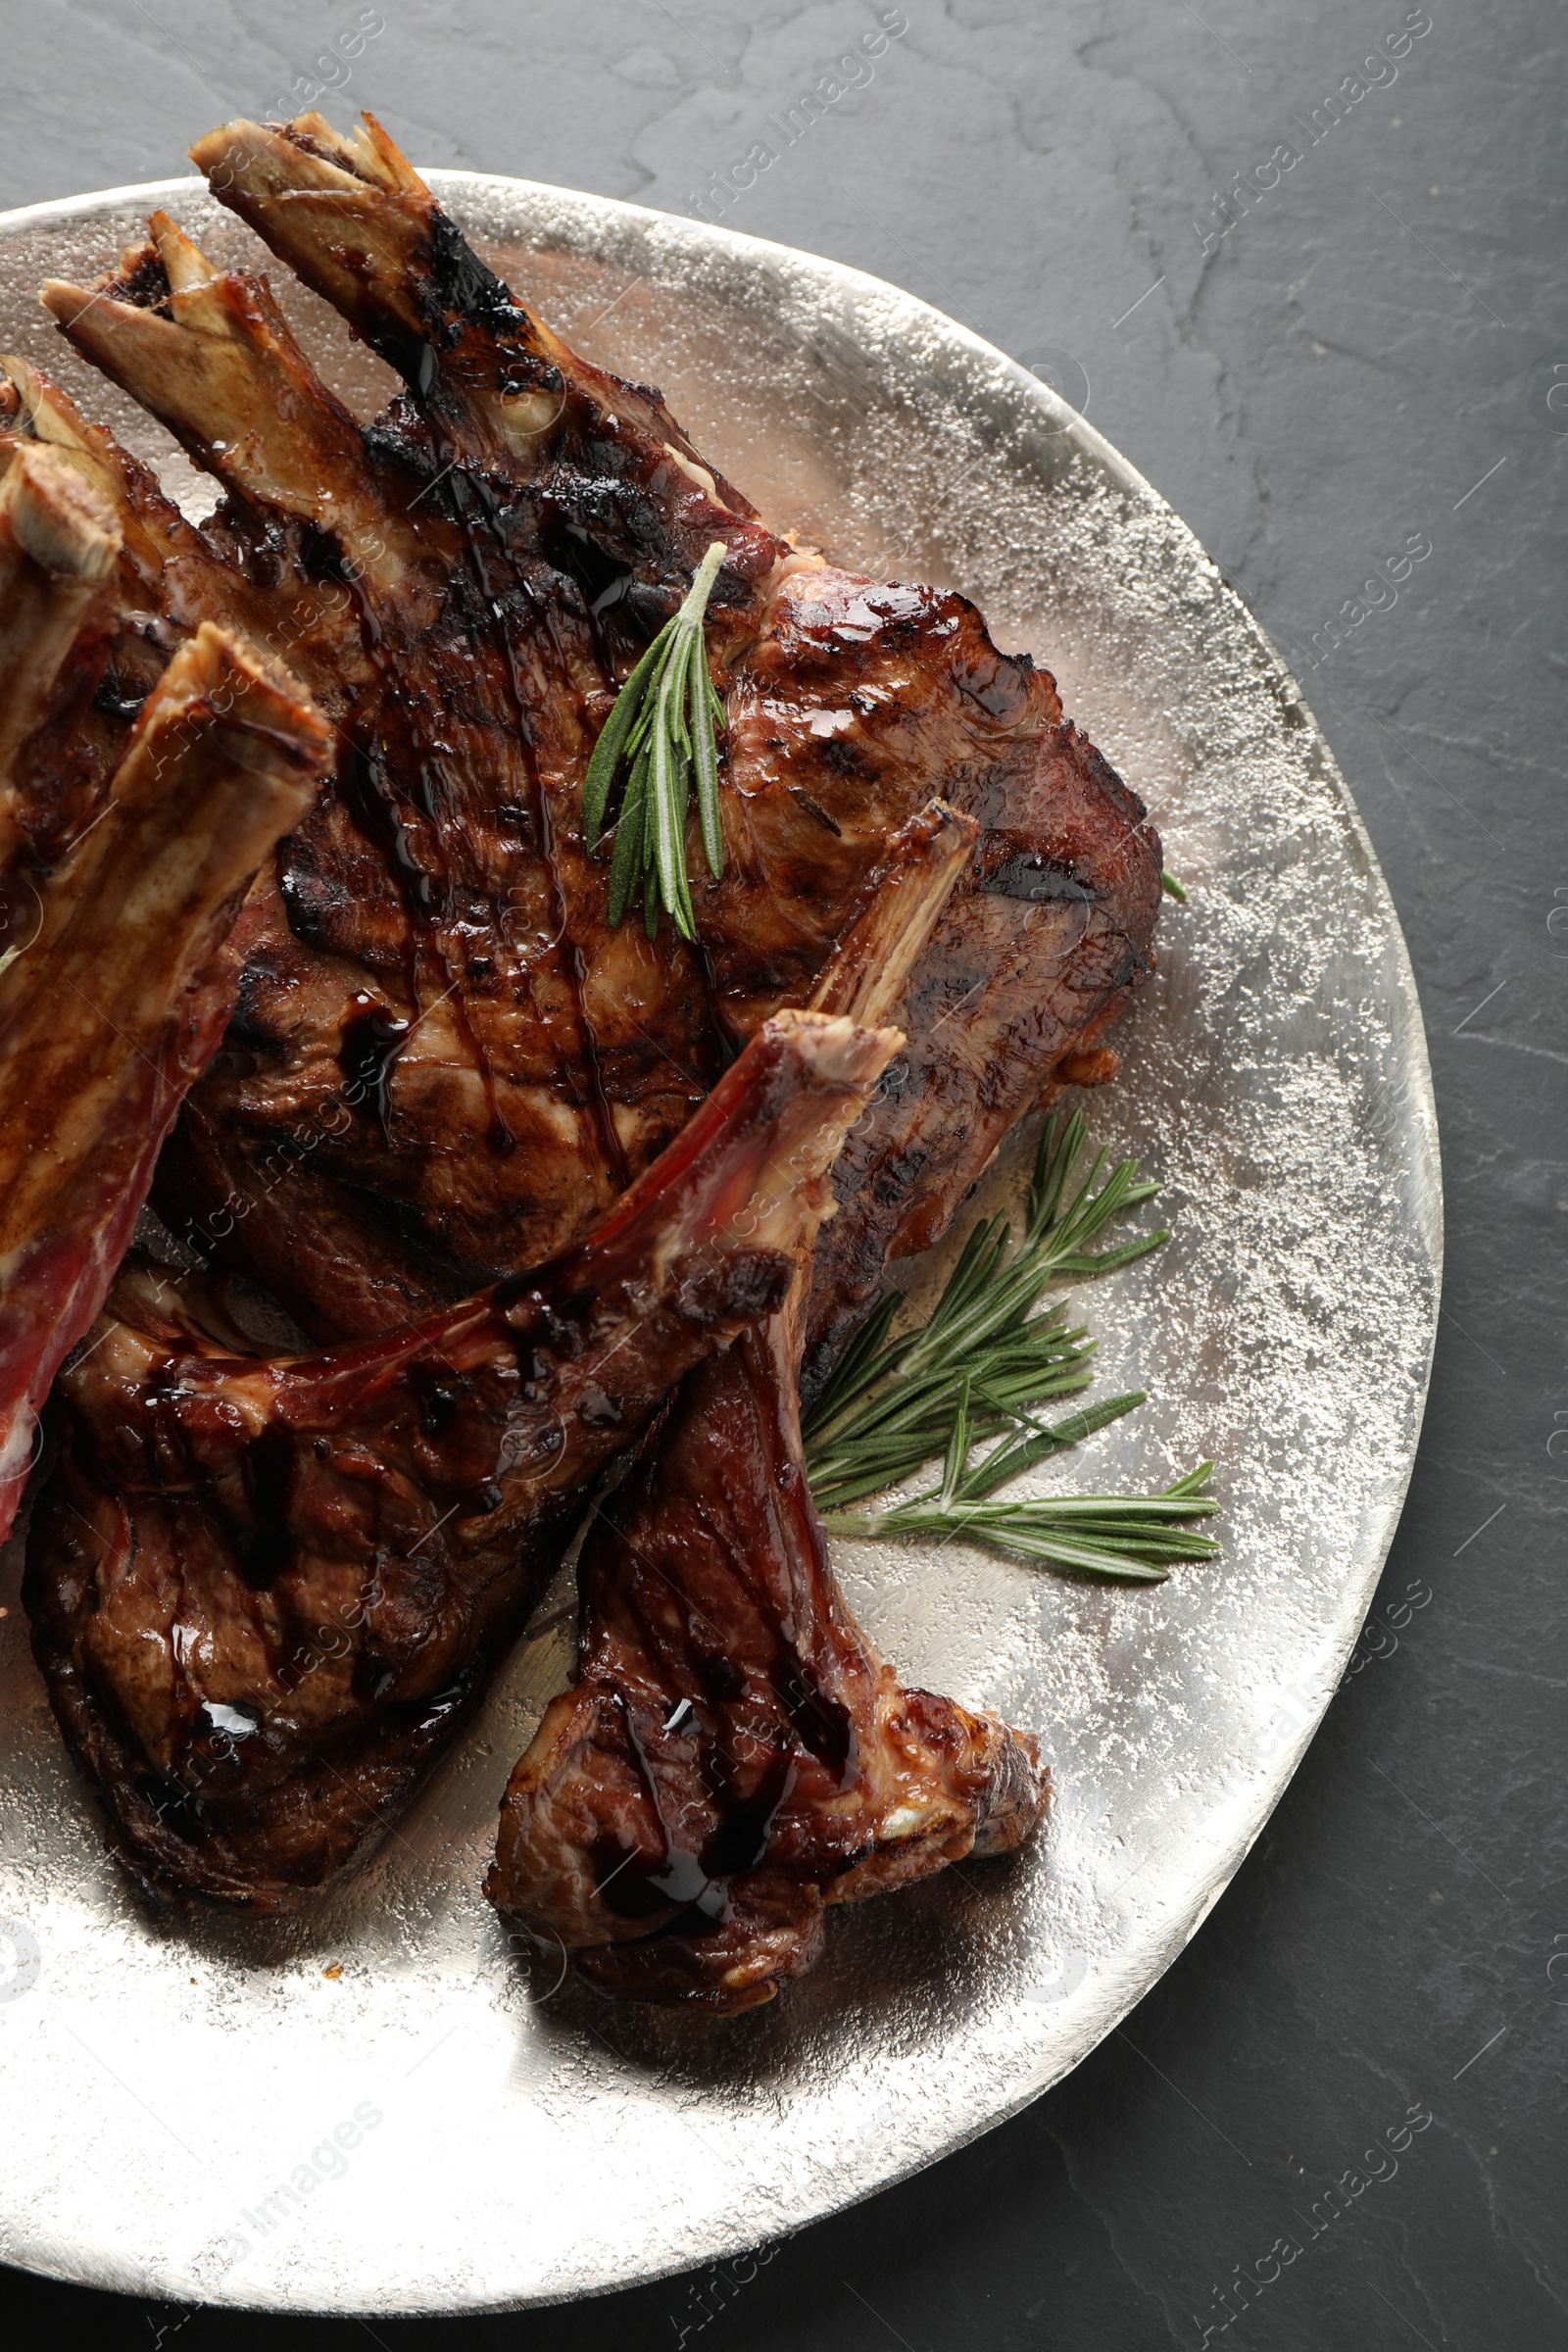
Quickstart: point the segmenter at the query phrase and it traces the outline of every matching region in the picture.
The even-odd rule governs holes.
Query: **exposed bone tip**
[[[0,505],[18,546],[49,574],[99,583],[112,571],[121,550],[122,533],[113,508],[63,452],[43,444],[24,443],[15,449],[0,487]]]
[[[818,1081],[858,1086],[869,1082],[906,1044],[905,1033],[891,1026],[862,1026],[848,1015],[785,1007],[774,1013],[762,1027],[790,1046]]]
[[[407,158],[373,113],[368,108],[363,110],[363,122],[354,129],[353,142],[357,158],[365,163],[377,182],[391,192],[413,194],[429,201],[429,191]]]
[[[325,764],[331,730],[309,696],[287,670],[264,657],[238,635],[207,619],[177,651],[144,709],[142,730],[203,715],[228,719],[269,739],[273,746],[317,770]]]
[[[212,161],[236,145],[264,130],[265,126],[248,118],[238,117],[215,127],[192,143],[187,150],[188,156],[204,172],[208,171]]]
[[[149,225],[172,294],[194,291],[214,280],[220,273],[190,237],[186,235],[166,212],[158,209],[149,216]]]
[[[18,355],[0,355],[0,368],[24,411],[29,409],[34,392],[34,387],[39,380],[36,369],[26,361]]]
[[[309,111],[284,122],[258,122],[240,117],[212,130],[187,150],[221,202],[242,199],[268,204],[308,191],[345,193],[364,183],[368,174],[361,157],[318,112]]]
[[[89,307],[95,298],[88,289],[63,280],[48,278],[39,287],[39,302],[61,327],[69,327],[83,311]]]
[[[3,356],[0,363],[16,391],[19,409],[15,426],[37,440],[90,456],[96,448],[91,432],[67,397],[31,363],[18,356]]]

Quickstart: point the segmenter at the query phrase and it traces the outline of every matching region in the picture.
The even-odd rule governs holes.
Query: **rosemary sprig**
[[[957,1536],[1059,1566],[1125,1582],[1165,1582],[1167,1561],[1206,1559],[1218,1553],[1218,1544],[1181,1523],[1212,1515],[1220,1507],[1207,1489],[1212,1464],[1205,1461],[1158,1496],[1137,1497],[1090,1494],[1030,1498],[1015,1502],[993,1502],[971,1492],[963,1470],[953,1484],[882,1512],[827,1511],[822,1524],[835,1535],[875,1539],[908,1535]],[[979,1468],[981,1478],[989,1468],[990,1457]]]
[[[609,920],[615,927],[633,897],[641,895],[648,937],[656,936],[661,904],[687,940],[696,938],[685,851],[685,817],[694,784],[705,857],[715,879],[723,870],[723,844],[717,790],[715,724],[723,723],[723,705],[709,675],[704,628],[707,601],[727,548],[717,539],[708,547],[680,609],[656,636],[624,683],[592,754],[583,785],[583,831],[591,849],[600,836],[614,776],[624,762],[627,771],[611,861]]]
[[[1040,1293],[1054,1277],[1109,1272],[1150,1252],[1169,1238],[1164,1228],[1104,1250],[1088,1247],[1113,1218],[1152,1197],[1158,1189],[1125,1159],[1100,1182],[1106,1154],[1098,1152],[1086,1178],[1069,1197],[1069,1182],[1085,1142],[1084,1116],[1077,1112],[1062,1126],[1053,1117],[1041,1138],[1022,1243],[1010,1256],[1008,1223],[1000,1217],[976,1225],[928,1322],[890,1340],[903,1297],[886,1297],[863,1326],[804,1425],[811,1488],[829,1530],[848,1535],[956,1534],[1063,1566],[1138,1581],[1161,1581],[1167,1559],[1211,1557],[1218,1545],[1180,1525],[1218,1508],[1206,1488],[1210,1464],[1154,1497],[1050,1497],[993,1503],[997,1490],[1143,1402],[1143,1393],[1120,1394],[1046,1426],[1028,1408],[1091,1385],[1093,1345],[1083,1326],[1067,1327],[1065,1305],[1039,1308]],[[883,1511],[855,1511],[849,1506],[906,1480],[945,1449],[941,1487]],[[991,1438],[1000,1441],[977,1460],[973,1448]]]
[[[1189,903],[1190,894],[1178,877],[1168,869],[1162,869],[1161,886],[1164,893],[1182,904]]]

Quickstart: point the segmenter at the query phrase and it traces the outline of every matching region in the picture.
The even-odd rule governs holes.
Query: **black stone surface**
[[[906,0],[907,23],[875,69],[723,214],[735,225],[839,257],[904,284],[1054,376],[1177,507],[1295,662],[1360,804],[1405,923],[1428,1020],[1443,1133],[1448,1224],[1446,1302],[1425,1438],[1367,1647],[1255,1851],[1183,1960],[1073,2079],[965,2153],[751,2264],[559,2311],[458,2323],[297,2323],[155,2309],[4,2274],[9,2340],[149,2347],[375,2341],[753,2352],[1186,2347],[1267,2352],[1531,2352],[1568,2339],[1562,2109],[1568,1981],[1562,1507],[1568,1485],[1568,1372],[1562,1353],[1568,852],[1563,823],[1563,506],[1568,425],[1563,152],[1564,11],[1542,0],[1434,0],[1398,68],[1311,141],[1311,111],[1413,19],[1400,1]],[[872,4],[745,6],[742,0],[389,0],[329,113],[368,102],[418,161],[510,172],[682,210],[879,18]],[[0,203],[24,203],[179,171],[185,141],[230,112],[283,111],[324,44],[366,18],[355,0],[10,0],[4,19]],[[1432,544],[1393,603],[1347,628],[1371,569],[1420,533]],[[1211,198],[1242,171],[1254,184],[1226,236]],[[1401,2152],[1367,2160],[1413,2107],[1431,2118]],[[1262,194],[1254,176],[1286,139],[1305,152]]]

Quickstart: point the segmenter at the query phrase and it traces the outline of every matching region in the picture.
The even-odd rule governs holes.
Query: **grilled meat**
[[[999,654],[972,604],[950,592],[881,585],[821,567],[794,572],[772,598],[766,634],[730,672],[725,880],[693,896],[717,981],[738,1028],[776,1000],[804,1001],[848,913],[848,899],[906,811],[911,777],[925,776],[980,828],[971,863],[890,1014],[910,1040],[835,1172],[841,1211],[822,1235],[807,1342],[807,1394],[825,1376],[874,1292],[886,1261],[935,1243],[1014,1121],[1083,1066],[1082,1060],[1152,967],[1151,944],[1161,894],[1159,846],[1140,804],[1061,710],[1053,680],[1026,659]]]
[[[402,420],[459,479],[453,491],[467,519],[488,527],[481,484],[506,484],[502,497],[531,509],[533,534],[592,596],[601,641],[635,655],[672,611],[710,542],[720,537],[729,552],[709,605],[710,640],[723,657],[755,633],[760,597],[790,551],[761,525],[748,500],[697,452],[657,393],[590,366],[530,316],[484,266],[373,118],[345,139],[318,113],[285,124],[226,123],[191,149],[216,197],[231,208],[406,380],[412,399]]]
[[[282,1909],[353,1859],[407,1799],[515,1634],[595,1482],[694,1364],[777,1301],[798,1260],[802,1223],[826,1201],[826,1167],[900,1038],[816,1014],[784,1013],[760,1031],[672,1145],[589,1236],[552,1262],[380,1339],[307,1356],[246,1355],[225,1327],[206,1328],[162,1268],[136,1267],[122,1276],[91,1348],[60,1383],[67,1444],[34,1516],[25,1594],[37,1657],[68,1742],[97,1783],[122,1855],[153,1888],[248,1908]]]
[[[436,1293],[451,1298],[478,1277],[535,1261],[586,1227],[678,1129],[723,1065],[705,1037],[704,998],[684,951],[605,922],[605,870],[585,856],[575,809],[593,728],[612,699],[582,594],[497,504],[492,522],[409,435],[365,436],[314,375],[260,283],[213,270],[161,217],[153,244],[96,291],[54,285],[45,295],[76,346],[124,383],[228,484],[233,504],[220,536],[232,567],[274,607],[268,633],[282,640],[336,728],[337,771],[315,815],[287,843],[274,881],[246,909],[243,979],[233,1046],[192,1114],[171,1179],[182,1172],[203,1226],[249,1211],[232,1252],[272,1283],[307,1326],[330,1337],[385,1329],[427,1300],[391,1278],[406,1234],[421,1245]],[[330,1296],[316,1296],[294,1261],[295,1162],[344,1188],[335,1223],[344,1251]]]
[[[311,117],[286,127],[230,124],[196,150],[216,188],[410,380],[409,397],[366,435],[316,379],[259,281],[213,270],[169,220],[99,288],[51,287],[49,304],[74,343],[160,416],[232,493],[218,538],[235,575],[339,729],[334,782],[246,913],[244,982],[232,1047],[192,1103],[160,1196],[173,1222],[270,1280],[321,1336],[369,1332],[569,1239],[663,1145],[748,1031],[780,1002],[802,1002],[890,833],[939,786],[985,826],[974,874],[914,984],[914,1052],[861,1148],[815,1322],[814,1363],[862,1304],[884,1251],[933,1238],[1006,1128],[1148,971],[1159,857],[1136,804],[1062,718],[1050,677],[997,652],[961,597],[880,587],[792,554],[682,436],[660,400],[577,360],[492,278],[375,126],[348,142]],[[716,535],[729,549],[710,612],[728,711],[725,877],[714,883],[692,846],[702,954],[605,924],[605,866],[586,858],[576,807],[583,761],[615,682],[679,598],[697,552]],[[294,1233],[326,1224],[334,1247],[301,1266]],[[949,1054],[954,1005],[977,1049]]]
[[[404,376],[407,392],[363,429],[318,381],[261,279],[218,270],[165,218],[98,287],[45,290],[71,341],[167,423],[228,494],[205,531],[184,526],[138,469],[34,376],[13,368],[12,409],[109,495],[122,538],[77,804],[101,791],[119,724],[206,604],[289,658],[334,729],[334,772],[247,901],[230,945],[239,997],[224,1052],[193,1094],[160,1171],[159,1205],[198,1248],[263,1278],[329,1352],[261,1358],[152,1273],[129,1275],[97,1349],[68,1380],[69,1458],[33,1537],[28,1589],[39,1655],[73,1746],[104,1786],[122,1848],[152,1885],[276,1907],[339,1868],[410,1792],[517,1627],[592,1479],[646,1431],[633,1482],[586,1552],[583,1673],[517,1770],[491,1889],[505,1908],[557,1928],[606,1984],[723,2009],[764,1998],[810,1958],[825,1905],[1022,1837],[1044,1799],[1031,1746],[1000,1725],[896,1683],[834,1592],[800,1455],[795,1365],[821,1377],[892,1254],[934,1241],[1013,1118],[1092,1062],[1099,1037],[1151,967],[1160,851],[1140,806],[1064,717],[1048,674],[996,649],[961,596],[869,582],[790,548],[690,444],[659,397],[578,360],[483,267],[376,124],[345,141],[315,115],[288,125],[228,124],[194,151],[213,187]],[[733,1295],[677,1337],[649,1286],[593,1307],[603,1238],[653,1212],[669,1171],[798,1004],[877,1021],[906,1006],[910,1042],[859,1117],[807,1298],[823,1178],[768,1195],[785,1254],[747,1293],[755,1331],[710,1366],[746,1312]],[[716,537],[727,550],[709,608],[708,659],[726,705],[721,879],[688,841],[699,943],[607,924],[608,864],[581,838],[581,775],[615,691]],[[647,1361],[590,1381],[620,1418],[578,1412],[558,1458],[529,1476],[500,1457],[516,1399],[515,1270],[564,1250],[531,1285],[552,1347],[564,1296],[607,1347],[647,1319]],[[454,1355],[471,1388],[431,1427],[419,1399]],[[616,1911],[597,1838],[612,1838],[643,1910]],[[527,1343],[571,1396],[593,1351],[567,1317],[567,1371]],[[329,1663],[313,1646],[318,1624],[347,1630]]]
[[[219,1044],[233,1004],[234,968],[219,953],[237,902],[276,841],[306,810],[324,757],[325,725],[297,690],[217,627],[206,623],[178,653],[147,703],[98,819],[52,873],[11,878],[36,907],[36,936],[18,940],[0,977],[0,1088],[8,1112],[0,1127],[0,1534],[10,1525],[29,1465],[36,1415],[61,1361],[93,1322],[147,1195],[157,1155],[185,1091]]]
[[[17,857],[24,864],[47,865],[97,816],[139,711],[175,650],[206,620],[220,624],[300,675],[300,664],[288,662],[289,634],[275,627],[275,605],[256,592],[163,495],[153,474],[87,418],[28,362],[0,359],[0,463],[46,466],[56,481],[71,475],[118,550],[63,671],[57,674],[43,718],[20,748],[7,780]]]

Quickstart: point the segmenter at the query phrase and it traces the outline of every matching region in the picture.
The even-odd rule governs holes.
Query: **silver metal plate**
[[[574,1984],[527,1983],[478,1893],[501,1788],[569,1659],[569,1592],[548,1607],[475,1728],[364,1875],[298,1926],[186,1920],[143,1906],[103,1852],[93,1800],[65,1757],[27,1650],[12,1558],[0,1593],[0,2257],[48,2274],[155,2296],[307,2312],[452,2312],[564,2298],[754,2248],[899,2179],[1002,2120],[1073,2067],[1152,1984],[1215,1902],[1280,1796],[1343,1670],[1393,1535],[1416,1446],[1438,1302],[1442,1206],[1433,1106],[1416,989],[1388,891],[1335,762],[1279,658],[1181,521],[1100,437],[1020,368],[911,297],[830,262],[618,203],[463,172],[431,173],[435,189],[516,291],[589,356],[662,388],[691,433],[767,514],[849,566],[962,587],[1007,648],[1027,647],[1057,673],[1066,706],[1149,805],[1193,904],[1165,908],[1158,977],[1115,1035],[1124,1075],[1090,1104],[1095,1136],[1161,1177],[1169,1247],[1083,1298],[1106,1383],[1152,1396],[1042,1485],[1147,1488],[1216,1456],[1225,1556],[1150,1591],[1104,1591],[969,1549],[842,1547],[838,1566],[862,1622],[904,1673],[1040,1732],[1058,1790],[1048,1832],[1014,1863],[971,1865],[835,1918],[819,1971],[768,2008],[722,2026],[611,2006]],[[256,256],[250,235],[184,180],[0,218],[0,347],[36,357],[189,499],[198,477],[139,412],[76,364],[35,304],[39,278],[96,272],[160,201],[220,259]],[[368,414],[391,380],[315,299],[288,291],[288,308],[330,381]],[[1017,1200],[1027,1152],[1016,1137],[975,1207]]]

